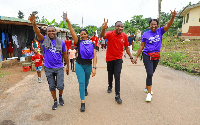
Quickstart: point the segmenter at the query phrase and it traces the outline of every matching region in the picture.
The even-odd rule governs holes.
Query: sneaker
[[[148,92],[146,99],[147,102],[150,102],[152,98],[152,95],[149,93]]]
[[[88,94],[87,89],[85,89],[85,96],[89,95]]]
[[[59,104],[62,106],[64,106],[64,101],[62,97],[59,97]]]
[[[81,106],[80,111],[83,112],[85,111],[85,103],[81,103]]]
[[[38,82],[41,83],[42,82],[41,78],[38,78]]]
[[[52,106],[52,110],[56,110],[58,106],[58,102],[56,101],[54,101],[54,105]]]
[[[144,90],[145,93],[148,93],[148,91],[146,87]],[[151,95],[153,95],[153,92],[151,90]]]
[[[122,102],[121,98],[120,100],[120,95],[116,95],[115,99],[118,104],[121,104]]]
[[[109,86],[107,92],[110,93],[112,92],[112,88],[110,87]]]

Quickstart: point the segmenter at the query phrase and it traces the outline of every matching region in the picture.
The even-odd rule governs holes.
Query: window
[[[188,23],[189,19],[189,14],[188,12],[186,19],[186,23]]]
[[[185,25],[185,17],[183,17],[183,21]]]

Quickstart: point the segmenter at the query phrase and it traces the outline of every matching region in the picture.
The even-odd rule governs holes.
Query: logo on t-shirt
[[[122,39],[121,40],[124,44],[124,40]]]
[[[157,42],[161,40],[160,39],[159,35],[154,36],[156,37],[150,37],[149,39],[149,43]]]
[[[56,51],[56,47],[53,47],[48,50],[54,53],[58,53],[60,52]]]
[[[88,40],[86,40],[81,42],[84,44],[88,44],[92,41]],[[95,42],[94,40],[93,42]]]

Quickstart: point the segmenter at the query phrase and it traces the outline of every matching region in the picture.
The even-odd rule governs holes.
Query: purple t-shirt
[[[160,52],[162,41],[162,35],[165,33],[164,28],[165,27],[160,27],[162,28],[159,28],[155,31],[157,32],[152,32],[151,30],[144,33],[142,37],[141,42],[145,42],[145,45],[144,52],[147,56],[148,54],[146,53],[159,52]]]
[[[53,46],[54,47],[47,50],[46,49],[43,45],[44,57],[44,66],[48,68],[58,68],[63,67],[62,57],[62,53],[63,51],[64,52],[66,51],[65,44],[63,40],[61,40],[62,44],[62,52],[61,52],[57,52],[56,49],[56,38],[55,40],[51,40]],[[45,36],[43,36],[43,40],[39,42],[42,43],[43,43],[43,42],[45,38]]]

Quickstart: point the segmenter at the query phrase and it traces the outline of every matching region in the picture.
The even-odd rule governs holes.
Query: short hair
[[[48,25],[47,28],[48,29],[49,27],[53,27],[55,30],[56,32],[56,28],[52,25]],[[48,30],[46,31],[48,32]]]
[[[150,23],[153,21],[156,21],[158,26],[159,22],[157,19],[152,19],[149,21],[149,25],[150,27]]]
[[[117,21],[115,24],[115,27],[117,23],[123,23],[121,21]]]
[[[88,35],[88,31],[85,29],[81,29],[79,33],[79,34],[83,31],[85,31]]]

